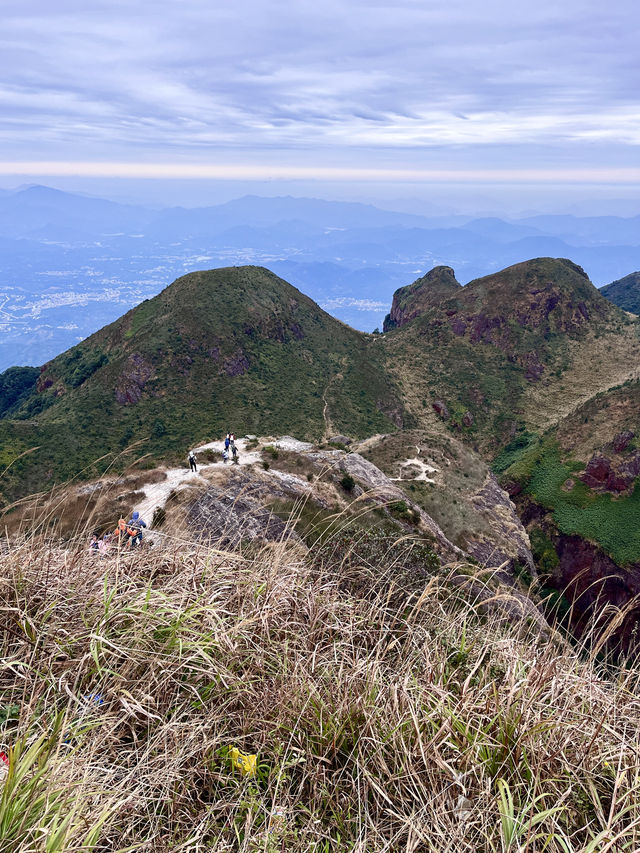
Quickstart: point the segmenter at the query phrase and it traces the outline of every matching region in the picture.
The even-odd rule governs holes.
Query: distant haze
[[[224,4],[200,0],[140,0],[133,5],[116,0],[58,0],[4,0],[0,33],[0,158],[0,187],[34,182],[140,203],[199,205],[220,203],[243,194],[298,195],[368,202],[422,214],[515,215],[558,212],[629,215],[636,213],[640,175],[640,66],[637,61],[637,3],[627,0],[606,4],[590,0],[472,3],[468,0],[316,2],[301,0],[282,5],[253,0]]]
[[[371,204],[388,209],[426,216],[450,215],[516,217],[543,214],[567,214],[579,216],[634,216],[640,213],[640,187],[636,185],[583,184],[549,185],[506,183],[481,184],[466,182],[453,184],[441,183],[360,182],[294,181],[265,181],[149,179],[113,179],[78,177],[53,177],[40,175],[38,181],[67,192],[86,194],[137,205],[198,207],[221,204],[245,195],[275,197],[284,195],[313,197],[328,200]],[[0,190],[14,191],[37,182],[29,176],[29,180],[19,181],[14,177],[0,176]]]
[[[267,267],[317,301],[323,309],[356,328],[369,332],[382,325],[395,289],[407,285],[439,264],[453,267],[461,284],[534,257],[566,257],[580,264],[598,286],[640,270],[640,217],[551,215],[544,214],[515,217],[473,216],[431,210],[429,215],[392,211],[369,205],[306,197],[253,195],[196,208],[123,205],[93,196],[72,194],[37,185],[14,192],[0,192],[0,370],[16,364],[39,365],[106,325],[145,299],[156,295],[176,278],[193,270],[250,264]]]

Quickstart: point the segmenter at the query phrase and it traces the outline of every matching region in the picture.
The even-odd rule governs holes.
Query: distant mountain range
[[[158,294],[171,280],[193,269],[227,265],[262,264],[305,291],[328,312],[356,328],[369,331],[381,326],[394,290],[439,265],[452,266],[463,284],[518,262],[540,256],[569,256],[583,267],[598,286],[640,269],[640,217],[535,216],[515,221],[458,216],[428,217],[382,210],[370,205],[288,197],[268,198],[249,196],[219,205],[194,209],[134,206],[37,186],[0,194],[0,369],[16,364],[39,364],[68,348],[142,301]]]

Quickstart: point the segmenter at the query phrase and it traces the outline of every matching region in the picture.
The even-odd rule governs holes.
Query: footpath
[[[235,464],[230,458],[228,462],[218,461],[209,463],[199,461],[204,459],[207,450],[211,450],[220,454],[224,449],[224,440],[219,440],[193,448],[197,459],[197,473],[184,467],[159,469],[166,473],[166,478],[159,482],[144,486],[144,497],[133,509],[138,511],[145,522],[150,526],[155,508],[164,507],[170,494],[195,482],[205,481],[200,472],[218,468],[226,468],[236,465],[253,465],[261,459],[259,450],[246,451],[248,439],[242,438],[235,441],[238,452],[238,459]]]

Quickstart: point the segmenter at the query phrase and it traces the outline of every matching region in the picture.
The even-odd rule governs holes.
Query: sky
[[[170,0],[103,0],[3,0],[0,10],[0,187],[36,182],[141,201],[193,203],[224,200],[246,192],[285,193],[381,202],[425,212],[469,206],[537,208],[590,203],[640,210],[640,64],[636,55],[640,13],[633,0],[537,0],[461,0],[342,0],[291,0],[286,4],[253,0]]]

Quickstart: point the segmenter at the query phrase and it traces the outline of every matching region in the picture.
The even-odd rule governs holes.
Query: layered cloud
[[[4,2],[0,32],[0,141],[4,160],[161,160],[168,158],[201,161],[233,152],[236,162],[262,156],[269,162],[288,157],[303,165],[382,167],[403,151],[414,166],[459,164],[470,156],[483,159],[482,149],[496,149],[487,162],[525,168],[532,145],[558,152],[577,149],[594,166],[632,165],[640,142],[640,83],[634,32],[635,5],[625,0],[605,5],[588,0],[524,3],[402,0],[396,3],[294,0],[290,5],[243,0],[231,5],[208,0],[115,2]],[[419,160],[428,151],[429,164]]]

